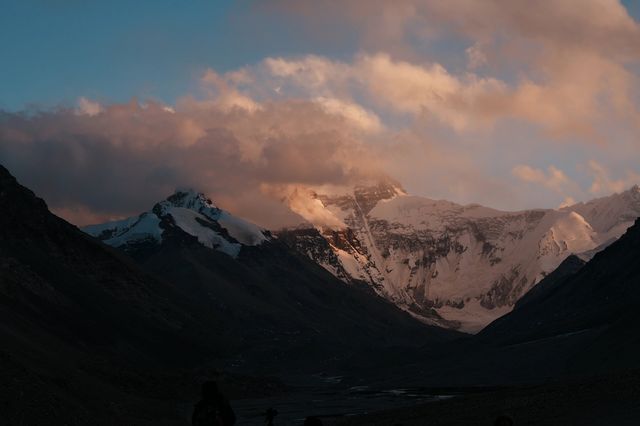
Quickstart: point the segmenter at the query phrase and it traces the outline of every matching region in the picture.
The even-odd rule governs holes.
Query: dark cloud
[[[2,113],[0,117],[0,161],[22,181],[44,197],[51,207],[66,213],[78,222],[83,222],[138,213],[146,209],[178,187],[193,187],[206,192],[215,199],[224,200],[242,214],[260,222],[272,224],[277,220],[272,212],[261,212],[260,203],[275,207],[260,188],[265,185],[298,184],[314,185],[328,183],[344,184],[369,169],[363,156],[358,154],[360,142],[354,139],[341,121],[323,113],[317,106],[303,102],[262,105],[259,110],[251,111],[235,108],[226,111],[206,103],[187,99],[176,112],[158,104],[140,105],[136,102],[106,107],[99,113],[90,115],[64,109],[27,114]]]

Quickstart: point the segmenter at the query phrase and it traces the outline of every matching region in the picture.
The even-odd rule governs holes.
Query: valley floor
[[[497,416],[505,414],[513,418],[515,426],[530,425],[538,425],[623,426],[640,425],[640,370],[612,376],[602,377],[586,381],[511,388],[473,394],[417,405],[410,408],[402,408],[376,412],[366,415],[337,417],[323,420],[324,425],[342,425],[346,426],[367,425],[426,425],[431,426],[468,425],[487,426],[492,425]]]

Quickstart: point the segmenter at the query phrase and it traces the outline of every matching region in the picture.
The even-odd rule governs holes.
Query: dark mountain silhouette
[[[186,302],[166,283],[148,276],[123,255],[97,242],[73,226],[49,212],[44,202],[20,184],[0,165],[0,320],[2,400],[6,405],[0,411],[8,424],[101,424],[120,411],[128,412],[127,404],[145,404],[145,399],[174,396],[186,388],[175,384],[175,380],[182,380],[180,370],[202,365],[219,354],[216,322],[192,316]],[[164,380],[173,384],[167,387],[155,386]],[[168,419],[176,415],[159,407]]]

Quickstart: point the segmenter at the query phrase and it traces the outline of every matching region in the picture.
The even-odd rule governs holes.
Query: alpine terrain
[[[179,193],[154,208],[161,216],[150,213],[118,226],[138,235],[129,247],[140,265],[124,253],[106,245],[49,212],[47,205],[0,166],[0,380],[1,424],[97,424],[166,425],[185,424],[202,379],[214,377],[236,396],[259,396],[282,390],[281,381],[244,375],[251,370],[281,376],[301,371],[330,374],[360,355],[372,359],[402,345],[442,344],[459,334],[423,325],[384,299],[344,284],[319,266],[274,241],[259,228],[218,211],[201,194]],[[211,215],[209,220],[199,210]]]
[[[557,267],[572,253],[586,260],[621,236],[640,214],[640,188],[635,186],[625,192],[557,209],[539,209],[511,212],[497,210],[475,204],[461,205],[446,201],[408,195],[396,182],[385,179],[341,191],[332,190],[296,191],[287,201],[293,210],[306,219],[306,224],[279,232],[278,236],[345,282],[370,286],[379,294],[426,322],[469,332],[477,332],[493,320],[510,311],[521,296]]]
[[[292,249],[266,230],[222,210],[203,194],[192,190],[179,190],[144,213],[129,219],[85,227],[84,231],[131,256],[146,271],[172,283],[175,291],[191,302],[194,311],[215,320],[228,355],[219,362],[227,368],[271,374],[280,370],[290,375],[296,369],[311,365],[317,370],[347,363],[374,348],[380,353],[387,348],[406,345],[413,347],[445,341],[460,335],[437,327],[425,326],[383,298],[368,290],[347,285],[305,256]]]

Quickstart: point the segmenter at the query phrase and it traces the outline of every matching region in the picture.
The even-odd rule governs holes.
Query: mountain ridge
[[[366,283],[379,294],[426,322],[469,332],[476,332],[496,318],[510,311],[519,298],[572,254],[580,255],[586,260],[620,236],[640,214],[640,188],[635,186],[625,192],[558,209],[535,209],[511,212],[502,211],[475,204],[461,205],[447,201],[409,195],[395,183],[383,181],[368,188],[358,187],[350,193],[346,190],[335,196],[317,191],[307,191],[337,221],[344,223],[344,227],[333,227],[313,222],[312,216],[306,232],[302,226],[276,232],[298,250],[308,255],[345,282]],[[320,235],[312,239],[307,236],[314,227]]]
[[[276,231],[268,231],[219,209],[205,195],[192,191],[179,191],[136,218],[82,228],[87,232],[116,247],[134,246],[143,241],[159,243],[166,228],[174,226],[196,236],[201,243],[236,258],[243,249],[277,239],[306,256],[344,282],[373,292],[389,300],[424,323],[474,333],[498,317],[509,312],[520,298],[572,254],[587,260],[619,237],[640,213],[640,188],[635,186],[625,192],[557,209],[535,209],[511,212],[497,210],[476,204],[462,205],[447,201],[409,195],[396,181],[383,179],[339,190],[333,195],[316,190],[297,190],[284,200],[296,212],[307,218],[308,224]],[[238,234],[249,235],[238,240]]]
[[[318,351],[317,363],[322,363],[331,358],[346,362],[356,354],[349,351],[357,346],[371,346],[374,340],[383,346],[413,346],[460,337],[457,333],[423,324],[371,290],[366,284],[351,286],[338,279],[307,256],[291,248],[284,239],[222,210],[203,194],[196,191],[178,191],[139,216],[114,222],[83,228],[86,232],[131,256],[148,273],[162,277],[172,282],[183,297],[188,298],[204,312],[209,304],[216,307],[214,315],[224,326],[225,338],[246,355],[242,359],[231,360],[229,365],[257,365],[260,358],[264,367],[278,364],[272,355],[280,352],[276,344],[304,352]],[[240,240],[237,235],[244,230],[255,238]],[[343,354],[336,356],[329,347],[344,347]],[[341,333],[333,332],[340,327]]]

